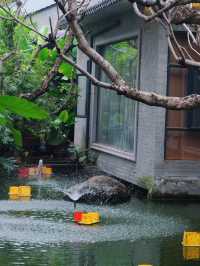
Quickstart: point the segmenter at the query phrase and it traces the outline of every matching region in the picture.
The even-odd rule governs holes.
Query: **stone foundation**
[[[200,177],[168,177],[170,178],[164,177],[166,178],[156,178],[152,192],[152,198],[172,198],[187,199],[185,198],[192,199],[200,199]]]

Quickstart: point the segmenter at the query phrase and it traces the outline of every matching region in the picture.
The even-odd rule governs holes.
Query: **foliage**
[[[38,98],[36,104],[18,97],[24,94],[29,94],[40,88],[43,81],[55,62],[58,56],[56,49],[45,45],[40,36],[26,28],[12,21],[6,20],[0,20],[0,58],[11,51],[14,52],[11,58],[4,63],[3,87],[0,87],[0,126],[5,128],[9,133],[9,141],[8,145],[19,147],[23,144],[22,139],[24,128],[35,136],[46,142],[52,134],[52,139],[60,140],[67,137],[69,131],[72,127],[74,123],[74,111],[76,103],[77,93],[77,87],[72,82],[75,78],[75,74],[74,69],[69,65],[63,62],[60,66],[58,74],[54,80],[50,83],[49,94]],[[64,45],[66,39],[64,37],[59,40],[59,45]],[[7,14],[0,10],[0,15],[7,16]],[[34,120],[41,120],[44,122],[34,122]],[[35,24],[31,26],[37,27]]]
[[[80,166],[85,164],[87,160],[87,155],[88,149],[86,150],[81,149],[79,146],[75,145],[70,145],[72,146],[68,149],[72,156],[72,157],[79,165]]]
[[[13,144],[13,140],[14,142],[12,135],[12,130],[11,132],[10,128],[6,127],[7,126],[0,125],[0,143],[1,147],[3,145],[7,146],[5,145],[12,146]]]
[[[57,116],[53,119],[53,117],[48,121],[43,121],[40,123],[35,124],[35,126],[32,122],[32,128],[30,125],[28,128],[32,135],[39,138],[42,144],[48,144],[54,146],[62,144],[68,141],[68,139],[71,129],[74,125],[74,120],[75,114],[66,110],[64,110]]]
[[[14,158],[10,157],[11,158],[0,157],[0,172],[1,174],[3,169],[5,173],[6,172],[9,175],[15,170],[17,166],[16,164],[16,160]]]
[[[96,163],[97,157],[97,153],[96,153],[89,149],[82,149],[80,146],[76,145],[71,145],[68,149],[69,152],[71,153],[72,159],[76,161],[77,162],[79,166],[85,166],[87,164],[92,164]]]
[[[17,146],[22,146],[22,139],[21,132],[15,128],[11,117],[10,114],[13,113],[25,118],[36,119],[40,120],[48,118],[48,116],[47,112],[37,106],[37,105],[27,101],[28,100],[17,98],[19,97],[11,96],[0,96],[0,125],[10,130],[11,133],[13,137],[14,141]]]
[[[48,118],[48,113],[44,110],[40,108],[35,104],[24,99],[21,99],[17,97],[13,96],[0,96],[0,108],[4,114],[7,111],[14,113],[28,119],[36,119],[40,120]],[[3,118],[3,114],[2,113],[2,115]]]
[[[133,84],[133,80],[135,83],[136,79],[137,71],[139,55],[138,45],[138,41],[137,39],[133,39],[128,41],[123,41],[117,42],[106,47],[105,51],[104,52],[104,56],[115,68],[131,87],[132,86],[137,84]],[[131,80],[130,77],[130,72],[131,74]]]

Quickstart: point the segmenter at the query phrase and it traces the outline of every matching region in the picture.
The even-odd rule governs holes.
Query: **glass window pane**
[[[166,159],[171,160],[200,160],[200,132],[198,131],[190,131],[182,130],[184,131],[172,130],[167,130],[166,139],[167,137],[167,140]]]
[[[168,160],[200,160],[200,109],[188,111],[173,111],[171,110],[167,112],[167,117],[166,140],[166,151],[165,158]],[[199,93],[199,88],[198,84],[200,79],[200,74],[198,69],[192,68],[187,68],[177,67],[171,66],[169,70],[169,87],[168,94],[171,96],[183,96],[194,93]]]
[[[199,81],[200,83],[200,72],[199,68],[191,67],[189,68],[188,81],[188,90],[187,94],[200,94]],[[188,111],[187,120],[187,128],[196,129],[200,129],[200,108]]]
[[[187,68],[173,67],[172,66],[169,70],[169,82],[168,95],[177,97],[181,96],[182,97],[186,95],[187,89],[187,84],[188,72]],[[183,128],[185,127],[186,113],[185,111],[178,111],[170,110],[168,111],[167,120],[167,128]]]
[[[104,89],[99,89],[98,98],[98,110],[97,133],[97,142],[108,145],[127,152],[134,152],[134,142],[135,120],[135,102],[131,100],[117,94],[115,92]],[[112,63],[117,70],[127,82],[129,85],[134,87],[137,86],[137,74],[139,54],[137,42],[137,38],[136,40],[124,41],[109,45],[105,47],[103,52],[105,57],[108,61]],[[101,73],[101,80],[108,81],[107,76],[103,73]]]

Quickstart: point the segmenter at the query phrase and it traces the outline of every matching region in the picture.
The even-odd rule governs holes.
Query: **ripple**
[[[47,201],[41,200],[33,200],[29,202],[23,202],[1,201],[0,208],[0,239],[6,241],[16,241],[20,243],[38,243],[42,244],[51,243],[72,242],[77,243],[81,242],[89,243],[109,241],[132,240],[132,241],[143,238],[153,238],[162,236],[164,237],[179,233],[188,228],[190,223],[187,219],[176,217],[170,217],[164,214],[153,212],[146,209],[144,205],[132,203],[112,207],[108,206],[94,206],[83,204],[78,207],[84,210],[88,211],[92,209],[101,213],[102,219],[100,224],[92,226],[88,226],[78,225],[69,220],[73,213],[72,204],[68,202],[51,200]]]

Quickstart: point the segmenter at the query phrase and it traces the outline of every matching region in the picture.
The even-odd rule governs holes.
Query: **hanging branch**
[[[103,83],[95,78],[94,76],[86,71],[75,63],[69,58],[65,56],[60,52],[62,56],[67,62],[71,64],[75,67],[82,73],[88,77],[92,82],[94,84],[101,87],[115,91],[119,94],[126,96],[128,98],[139,101],[151,106],[158,106],[170,109],[180,110],[183,109],[190,109],[200,107],[200,95],[192,95],[184,97],[172,97],[164,96],[151,92],[147,92],[141,91],[135,88],[130,88],[122,78],[119,74],[108,61],[104,59],[101,55],[90,46],[81,28],[78,23],[77,14],[77,2],[73,0],[67,0],[68,8],[69,9],[65,10],[66,6],[62,5],[61,9],[66,17],[70,27],[77,39],[79,49],[95,62],[107,75],[113,84]],[[186,63],[190,63],[190,60],[184,59]],[[183,57],[182,50],[180,51]],[[59,1],[59,7],[61,4]]]
[[[51,26],[51,34],[47,37],[43,35],[42,36],[49,45],[55,45],[59,55],[54,65],[43,82],[42,87],[26,97],[33,100],[47,92],[50,83],[57,73],[60,63],[64,60],[73,66],[88,78],[96,86],[102,87],[106,89],[112,90],[119,94],[131,99],[144,103],[151,106],[157,106],[177,110],[199,108],[200,106],[200,95],[191,95],[184,97],[170,97],[157,94],[153,92],[148,92],[129,87],[123,78],[109,62],[100,54],[94,49],[89,44],[82,29],[79,24],[80,9],[87,3],[82,0],[81,1],[71,0],[64,1],[54,0],[63,14],[63,17],[66,19],[71,31],[77,40],[79,49],[104,71],[112,83],[106,83],[99,80],[92,74],[89,73],[83,68],[72,60],[66,53],[72,48],[72,42],[67,43],[64,50],[63,50],[58,46],[55,37],[55,31]],[[140,0],[136,1],[130,1],[135,7],[136,14],[148,22],[156,19],[160,23],[167,29],[169,47],[172,53],[179,64],[190,65],[197,67],[200,67],[200,62],[193,59],[190,51],[180,45],[173,30],[172,24],[174,20],[179,21],[173,12],[178,12],[178,10],[189,10],[187,4],[194,3],[200,3],[200,1],[176,0]],[[149,17],[142,13],[139,5],[150,7],[152,8],[152,12]],[[8,17],[13,19],[15,22],[27,27],[25,23],[11,15],[9,15],[7,10]],[[180,21],[188,21],[187,13],[182,12],[182,17]],[[191,37],[197,41],[197,36],[195,36],[189,28],[187,30]],[[194,11],[196,20],[199,16],[199,12]],[[36,30],[28,26],[28,28],[41,36]],[[194,18],[189,18],[189,20],[194,21]]]

